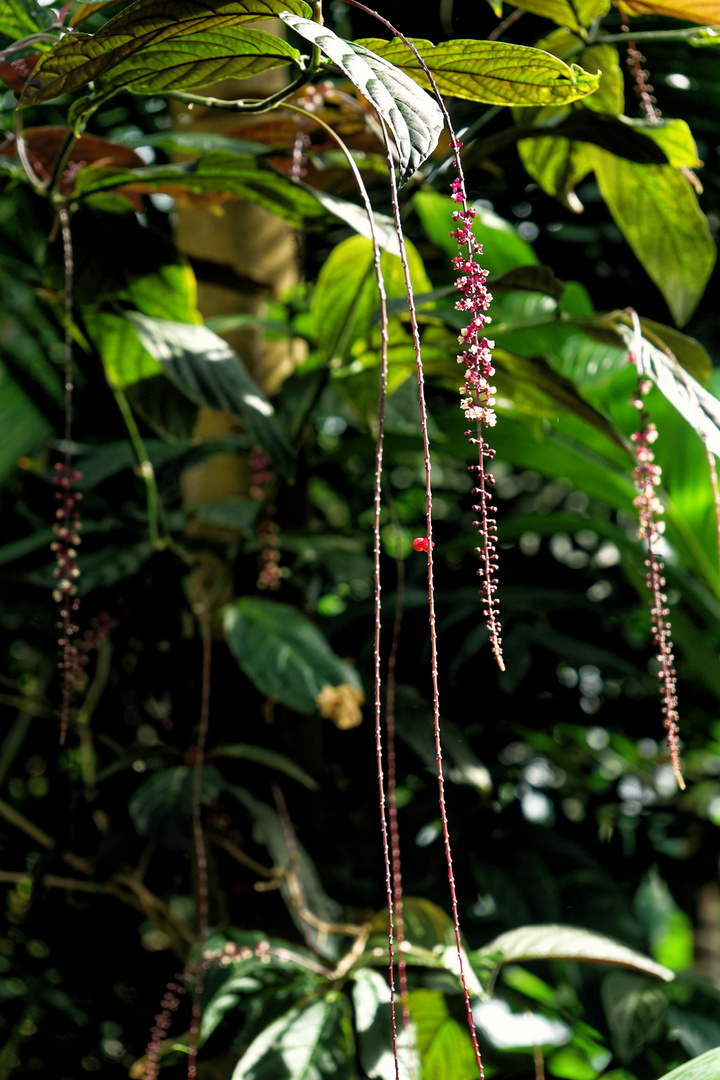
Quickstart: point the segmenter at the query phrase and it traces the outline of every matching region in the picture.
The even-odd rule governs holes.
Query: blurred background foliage
[[[68,745],[58,748],[56,618],[51,599],[52,463],[63,438],[63,255],[50,204],[21,181],[11,151],[0,159],[0,633],[0,801],[4,919],[0,941],[0,1076],[135,1075],[167,980],[188,961],[197,931],[197,882],[192,859],[189,776],[200,708],[202,649],[193,616],[200,565],[217,604],[252,597],[285,604],[320,628],[334,653],[308,660],[372,694],[372,513],[378,333],[374,301],[354,306],[367,246],[342,221],[294,205],[298,280],[280,289],[212,260],[178,255],[172,236],[194,198],[181,192],[140,193],[136,213],[113,194],[89,194],[73,215],[76,383],[73,431],[82,478],[81,629],[108,618],[112,630],[90,654]],[[666,504],[667,570],[677,662],[686,792],[678,793],[664,744],[627,441],[635,421],[628,403],[634,384],[621,337],[589,333],[570,320],[633,306],[644,319],[671,325],[672,313],[609,213],[592,172],[576,185],[582,214],[544,192],[503,136],[514,124],[507,110],[458,99],[451,101],[492,278],[529,266],[553,268],[539,290],[522,277],[493,283],[500,421],[494,432],[506,673],[492,665],[477,590],[467,450],[457,406],[444,147],[402,193],[428,371],[433,467],[436,591],[450,824],[463,930],[475,972],[501,1012],[477,1011],[487,1076],[533,1077],[533,1045],[543,1047],[546,1075],[571,1080],[650,1080],[720,1044],[720,713],[720,579],[712,497],[701,440],[656,389],[649,397]],[[314,994],[349,944],[298,919],[297,900],[257,871],[299,857],[306,905],[328,923],[372,921],[384,898],[371,709],[357,727],[332,723],[279,689],[275,654],[245,646],[260,633],[258,609],[237,607],[226,645],[218,625],[213,651],[209,756],[202,787],[210,856],[210,948],[257,948],[258,941],[284,939],[312,959],[295,970],[264,965],[255,997],[211,968],[200,1076],[224,1078],[259,1030]],[[396,611],[403,616],[397,663],[397,807],[408,910],[408,939],[430,950],[445,942],[449,906],[434,771],[425,560],[411,546],[425,528],[423,461],[406,321],[391,305],[391,386],[385,448],[386,509],[383,513],[383,644],[388,655]],[[198,437],[195,404],[159,376],[117,327],[124,312],[196,324],[195,279],[203,286],[242,287],[260,306],[207,321],[216,332],[248,330],[251,343],[295,340],[295,372],[272,391],[281,443],[293,454],[286,481],[282,446],[260,499],[252,495],[249,464],[232,494],[188,502],[183,471],[248,458],[259,434],[246,424]],[[663,118],[687,121],[703,163],[701,206],[714,236],[720,221],[720,91],[715,50],[662,38],[642,45]],[[494,966],[482,949],[507,930],[560,923],[618,939],[676,974],[672,981],[566,958]],[[467,1076],[461,1001],[453,974],[412,967],[412,1005],[425,1077]],[[176,160],[181,122],[164,97],[120,94],[97,109],[87,129],[159,166]],[[497,27],[496,5],[460,0],[426,7],[395,0],[383,12],[413,38],[484,38]],[[713,391],[718,334],[716,268],[683,329],[700,347],[677,343],[679,357]],[[379,212],[390,212],[376,144],[355,104],[336,107]],[[157,481],[166,545],[151,543],[147,491],[118,401],[123,389]],[[331,148],[309,143],[306,182],[353,201],[349,174]],[[325,20],[341,37],[378,37],[376,23],[335,2]],[[554,30],[547,18],[527,10],[508,29],[505,39],[531,46]],[[385,1000],[370,960],[355,973],[354,1005]],[[26,128],[65,124],[67,98],[25,111]],[[276,593],[258,591],[258,555],[270,549],[281,572]],[[271,130],[254,134],[272,163],[286,171],[288,144]],[[326,1024],[342,1032],[348,997],[325,995]],[[360,1076],[395,1075],[368,1050],[361,1038]],[[12,133],[16,97],[9,87],[0,99],[0,124]],[[640,117],[631,79],[623,77],[624,113]],[[290,852],[278,807],[286,805],[300,852]],[[687,25],[657,16],[631,25],[663,31]],[[341,1050],[317,1075],[345,1075]],[[621,32],[614,8],[601,24],[608,35]],[[103,9],[82,27],[92,32],[108,13]],[[181,1075],[182,1065],[169,1055],[166,1075]],[[253,141],[237,122],[232,137]]]

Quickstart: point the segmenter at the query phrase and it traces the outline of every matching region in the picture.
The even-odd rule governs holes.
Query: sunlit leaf
[[[241,668],[262,693],[303,714],[316,712],[316,700],[324,686],[348,683],[361,688],[356,670],[332,651],[324,635],[308,617],[289,605],[260,598],[244,597],[225,609],[224,627],[229,647]]]
[[[661,1077],[660,1080],[716,1080],[720,1072],[720,1048],[715,1048],[697,1058],[682,1065]]]
[[[522,9],[552,20],[562,26],[577,30],[590,25],[594,19],[605,15],[610,7],[610,0],[553,0],[518,0],[516,6]]]
[[[307,19],[302,19],[290,14],[282,14],[283,21],[307,40],[318,46],[331,61],[337,65],[376,109],[391,131],[395,140],[399,156],[400,184],[405,183],[422,164],[435,147],[444,125],[443,116],[435,100],[423,91],[416,82],[402,71],[373,52],[352,42],[344,41],[327,28]]]
[[[600,77],[588,73],[576,65],[569,66],[559,59],[538,49],[503,42],[457,39],[436,46],[426,40],[409,38],[431,71],[440,92],[447,95],[490,104],[522,106],[531,106],[567,103],[593,93],[598,87]],[[423,87],[431,89],[430,80],[414,54],[400,38],[390,41],[363,38],[360,43],[409,74]]]
[[[683,175],[671,166],[646,166],[618,158],[593,146],[588,151],[601,193],[615,220],[643,267],[662,293],[676,323],[681,326],[689,319],[701,298],[716,260],[716,247],[711,237],[707,219],[700,209],[693,189]]]
[[[397,1043],[399,1073],[396,1073],[392,1037],[392,1022],[390,1006],[390,991],[386,980],[377,972],[370,968],[361,968],[352,974],[353,982],[352,995],[355,1015],[360,1061],[365,1075],[373,1080],[398,1080],[410,1080],[419,1074],[414,1029],[398,1032]]]
[[[142,346],[160,365],[167,376],[195,403],[230,412],[254,435],[269,457],[280,470],[286,473],[292,469],[293,457],[277,426],[274,408],[264,396],[234,351],[226,342],[204,326],[200,326],[150,318],[137,312],[126,312],[125,317],[132,325]]]
[[[46,8],[41,7],[37,0],[3,0],[3,6],[0,12],[0,34],[4,34],[13,39],[18,39],[45,29],[53,20],[53,13]]]
[[[36,104],[96,81],[125,61],[148,50],[158,61],[162,47],[168,47],[170,62],[176,61],[184,46],[193,48],[192,38],[199,45],[205,37],[211,53],[212,33],[234,36],[233,31],[243,23],[274,17],[282,11],[293,11],[300,15],[311,14],[303,0],[210,0],[206,3],[196,0],[139,0],[105,24],[97,34],[89,35],[79,32],[67,35],[44,55],[24,89],[18,107]],[[238,43],[246,39],[239,35]]]
[[[632,15],[645,15],[668,16],[707,25],[720,23],[720,0],[618,0],[618,7]]]
[[[423,1080],[465,1080],[478,1071],[474,1051],[468,1030],[450,1016],[443,994],[437,990],[417,989],[409,993],[409,1004],[410,1014],[415,1028],[417,1049],[421,1060]]]
[[[540,926],[525,926],[502,934],[473,954],[473,959],[493,959],[496,965],[513,962],[518,963],[541,959],[550,960],[561,959],[583,961],[629,968],[669,982],[674,978],[673,972],[638,952],[612,939],[582,928],[549,924]]]
[[[588,72],[594,74],[601,73],[599,86],[596,92],[583,99],[583,105],[591,110],[617,116],[624,111],[624,76],[621,67],[617,48],[611,45],[594,45],[583,50],[577,57],[577,64]]]
[[[250,1045],[241,1058],[232,1075],[232,1080],[297,1080],[352,1080],[356,1075],[349,1001],[338,991],[330,991],[323,997],[289,1011],[264,1030]]]
[[[364,208],[322,190],[303,185],[308,189],[329,212],[347,223],[361,236],[371,239],[372,233],[368,217]],[[394,220],[384,215],[373,213],[373,219],[374,229],[378,244],[384,250],[399,257],[399,245]]]

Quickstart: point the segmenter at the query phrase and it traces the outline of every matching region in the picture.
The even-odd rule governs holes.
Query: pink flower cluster
[[[465,433],[471,444],[478,446],[478,463],[468,467],[476,480],[471,493],[476,500],[472,508],[480,517],[472,523],[481,535],[483,545],[476,550],[482,562],[477,574],[483,582],[484,611],[493,653],[500,669],[504,669],[497,591],[496,508],[492,502],[491,487],[495,479],[485,470],[485,460],[492,461],[495,452],[482,437],[482,425],[492,427],[497,423],[494,409],[496,388],[490,382],[494,375],[491,351],[496,343],[484,336],[484,327],[492,321],[486,313],[493,298],[486,288],[488,272],[480,267],[476,257],[482,256],[482,246],[472,231],[476,212],[468,204],[463,179],[457,178],[452,181],[452,200],[462,208],[454,211],[452,217],[456,227],[450,234],[458,244],[458,255],[451,260],[458,275],[455,284],[463,296],[455,304],[456,310],[470,313],[470,321],[460,332],[458,340],[464,351],[456,359],[465,366],[461,405],[467,421],[471,426]],[[458,168],[460,142],[454,144]]]
[[[72,619],[80,606],[77,596],[77,580],[80,574],[77,564],[77,548],[81,542],[80,533],[81,525],[76,504],[83,496],[71,487],[83,475],[66,464],[56,463],[54,481],[59,490],[55,493],[60,505],[56,512],[56,522],[53,528],[57,538],[51,545],[56,557],[54,575],[57,580],[52,596],[59,608],[59,619],[57,626],[60,631],[58,644],[63,654],[58,666],[63,675],[63,695],[61,709],[61,722],[60,743],[64,742],[70,715],[70,706],[75,684],[75,673],[78,661],[78,650],[72,639],[79,629]]]
[[[655,492],[661,481],[661,467],[654,463],[654,454],[650,448],[657,438],[656,426],[649,422],[644,400],[652,385],[650,380],[639,378],[638,391],[631,403],[640,413],[640,429],[631,436],[635,451],[636,464],[633,472],[634,482],[638,492],[633,502],[638,511],[639,521],[638,537],[647,544],[646,583],[652,597],[650,611],[653,637],[658,650],[657,660],[659,665],[658,677],[663,701],[664,724],[667,734],[671,762],[679,787],[684,790],[685,784],[681,771],[676,686],[676,672],[665,588],[664,565],[656,547],[664,528],[664,522],[658,520],[663,512],[663,507]],[[635,364],[635,356],[631,353],[628,359]]]

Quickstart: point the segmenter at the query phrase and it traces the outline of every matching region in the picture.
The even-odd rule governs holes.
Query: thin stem
[[[315,45],[308,64],[294,80],[287,84],[283,88],[267,98],[254,101],[246,101],[241,99],[231,100],[222,99],[178,91],[172,92],[167,92],[165,96],[189,105],[211,108],[238,113],[248,113],[257,114],[272,110],[295,92],[310,81],[318,69],[320,60],[320,49]]]
[[[124,391],[114,387],[113,392],[127,429],[138,461],[140,475],[145,483],[147,498],[149,536],[152,544],[157,550],[165,546],[165,540],[161,538],[161,529],[164,516],[154,471],[133,413]]]
[[[199,949],[193,994],[188,1063],[188,1080],[195,1080],[197,1073],[197,1045],[201,1015],[201,1002],[205,971],[204,946],[207,938],[209,922],[207,854],[202,825],[202,785],[203,769],[209,724],[212,647],[212,637],[209,606],[204,601],[198,614],[202,634],[203,658],[200,720],[193,767],[192,820],[198,882],[198,919]]]
[[[704,31],[712,31],[720,34],[720,25],[715,24],[703,27],[699,26],[674,30],[643,31],[637,32],[633,31],[632,35],[635,42],[675,41],[688,40],[699,35]],[[627,32],[615,34],[599,34],[593,39],[593,44],[607,44],[627,42]]]

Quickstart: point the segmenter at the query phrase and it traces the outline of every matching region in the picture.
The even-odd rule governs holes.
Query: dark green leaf
[[[493,292],[508,290],[536,291],[552,297],[559,302],[565,291],[565,283],[559,280],[549,266],[521,266],[492,278],[492,284]]]
[[[269,1026],[251,1043],[232,1074],[232,1080],[354,1080],[356,1073],[354,1061],[355,1053],[353,1042],[349,1002],[339,991],[330,991],[322,998],[292,1009]]]
[[[88,594],[97,588],[106,588],[137,573],[156,551],[153,544],[148,541],[141,541],[135,544],[109,545],[89,554],[80,554],[77,563],[80,573],[77,583],[77,588],[80,595]],[[49,589],[55,584],[54,564],[50,564],[32,573],[32,580]]]
[[[522,106],[555,105],[570,102],[594,92],[599,85],[599,76],[591,75],[576,65],[569,66],[560,59],[538,49],[497,41],[457,39],[437,45],[425,40],[410,38],[430,70],[440,92],[447,95],[490,104]],[[424,88],[431,89],[430,81],[415,55],[400,38],[390,41],[374,38],[357,42],[406,72]]]
[[[324,686],[336,686],[346,683],[359,688],[360,684],[356,669],[333,653],[319,628],[297,609],[285,604],[259,598],[246,597],[225,608],[224,626],[229,647],[244,672],[263,694],[303,714],[316,712],[316,698]]]
[[[293,457],[277,427],[274,408],[264,397],[236,354],[226,342],[205,327],[149,318],[139,313],[127,312],[126,317],[134,328],[143,347],[160,365],[169,378],[193,401],[213,409],[227,410],[248,428],[280,471],[287,475],[292,469]]]
[[[271,18],[289,9],[300,15],[311,14],[303,0],[207,0],[139,0],[107,23],[95,36],[77,32],[66,36],[42,57],[24,88],[18,107],[39,103],[97,81],[124,62],[130,67],[137,59],[139,72],[143,72],[141,58],[147,54],[150,66],[157,72],[158,66],[175,64],[185,51],[190,50],[190,70],[185,72],[186,85],[201,85],[228,74],[232,65],[231,41],[237,39],[240,52],[249,39],[235,29],[245,22]],[[223,54],[215,64],[197,57],[198,48],[208,57],[220,48]],[[149,86],[157,76],[146,70],[140,76]],[[261,31],[253,31],[251,35],[260,34],[259,41],[269,37]],[[288,46],[271,44],[274,53]],[[201,81],[193,81],[192,68],[197,64],[196,75]]]
[[[34,452],[42,440],[49,432],[50,426],[38,409],[0,364],[0,429],[4,433],[0,446],[0,483],[6,483],[17,469],[19,459],[23,456]]]
[[[179,766],[159,771],[147,779],[130,798],[128,810],[138,833],[173,850],[191,850],[193,841],[192,835],[193,769],[188,766]],[[216,799],[224,787],[223,779],[213,766],[206,765],[202,766],[201,801],[206,806]]]
[[[227,529],[248,533],[252,531],[259,507],[259,503],[250,497],[234,496],[220,502],[203,504],[195,507],[189,511],[205,522]]]
[[[206,196],[212,206],[214,196],[221,201],[229,197],[246,199],[259,205],[299,228],[314,228],[327,221],[327,212],[310,192],[253,157],[214,150],[191,163],[154,166],[143,169],[123,170],[100,166],[88,166],[77,175],[74,195],[83,199],[97,192],[116,190],[134,195],[161,192],[180,198],[185,193]]]
[[[615,972],[602,979],[601,994],[602,1000],[615,1051],[621,1061],[628,1062],[647,1046],[657,1040],[664,1026],[664,1020],[668,1005],[668,998],[662,988],[641,976],[627,972]]]
[[[241,759],[263,765],[268,768],[277,770],[298,781],[309,790],[318,790],[318,783],[294,762],[282,754],[262,746],[238,743],[218,746],[208,752],[207,757],[212,758],[224,757]]]
[[[400,184],[404,184],[423,163],[436,146],[444,124],[442,113],[437,103],[422,90],[415,81],[398,68],[369,50],[340,38],[327,28],[307,19],[302,19],[290,14],[282,14],[283,21],[307,40],[318,46],[331,61],[338,66],[369,102],[374,106],[393,134],[399,155]]]
[[[642,165],[618,158],[596,147],[588,150],[601,193],[619,227],[645,270],[661,291],[677,325],[683,325],[694,311],[702,295],[716,260],[716,250],[705,215],[700,211],[694,191],[685,177],[673,167]]]

